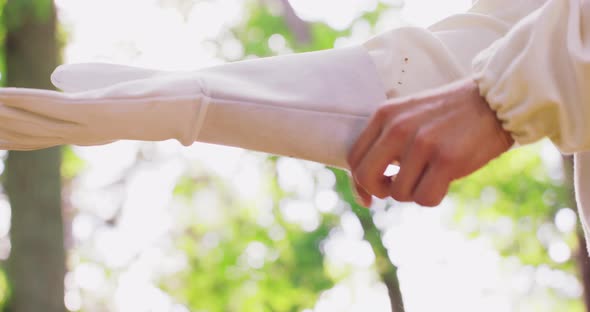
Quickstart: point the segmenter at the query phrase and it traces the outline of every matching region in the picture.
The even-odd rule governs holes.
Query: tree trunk
[[[587,252],[586,243],[583,231],[579,225],[578,227],[577,233],[578,243],[578,247],[576,260],[584,291],[583,294],[583,300],[585,304],[587,312],[590,312],[590,259]],[[571,197],[568,204],[574,209],[576,209],[576,202],[573,184],[574,170],[574,163],[572,157],[568,156],[563,158],[566,181],[566,187]]]
[[[30,152],[10,152],[6,162],[5,185],[12,209],[11,242],[11,254],[7,264],[7,272],[12,288],[12,294],[8,306],[8,311],[21,312],[61,312],[65,311],[64,298],[65,252],[63,242],[63,223],[61,213],[61,191],[60,170],[61,156],[60,147],[45,150]],[[56,17],[54,8],[51,4],[51,10],[42,18],[31,9],[20,10],[18,26],[13,26],[8,29],[6,40],[6,85],[16,87],[51,88],[49,77],[58,62],[58,46],[56,38]],[[12,0],[7,2],[4,12],[14,12],[22,1]]]

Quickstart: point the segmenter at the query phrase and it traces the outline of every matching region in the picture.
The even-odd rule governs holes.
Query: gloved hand
[[[384,88],[371,58],[363,47],[346,48],[238,62],[190,72],[166,72],[108,64],[81,64],[60,66],[53,75],[52,80],[57,87],[67,92],[8,88],[0,89],[0,148],[22,150],[37,149],[62,144],[95,145],[123,139],[154,141],[176,139],[186,146],[198,141],[226,145],[311,160],[339,167],[346,167],[346,153],[365,125],[370,115],[386,100]]]
[[[95,145],[123,139],[154,141],[176,139],[186,145],[199,141],[240,147],[248,149],[311,160],[334,166],[347,168],[346,155],[370,117],[388,97],[401,97],[461,79],[471,74],[471,61],[475,54],[503,35],[523,12],[522,6],[531,5],[530,1],[498,4],[495,0],[479,0],[469,13],[456,15],[426,29],[407,27],[393,30],[375,37],[361,46],[239,62],[191,72],[166,72],[103,64],[84,64],[61,66],[53,75],[54,84],[69,93],[21,89],[0,89],[0,149],[31,150],[63,144]]]

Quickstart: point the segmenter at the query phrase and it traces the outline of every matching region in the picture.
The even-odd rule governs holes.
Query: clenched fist
[[[504,130],[495,113],[481,96],[475,82],[469,79],[407,98],[391,100],[377,111],[354,145],[349,155],[348,161],[362,205],[369,206],[371,202],[371,195],[381,198],[392,197],[398,201],[415,202],[424,206],[437,206],[445,196],[452,181],[470,174],[477,170],[509,149],[514,142],[509,133]],[[393,162],[401,167],[397,175],[390,177],[384,175],[385,168]]]

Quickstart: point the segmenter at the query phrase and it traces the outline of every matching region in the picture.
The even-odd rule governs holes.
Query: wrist
[[[506,150],[510,149],[515,143],[515,139],[513,137],[511,132],[504,127],[504,122],[500,118],[495,110],[491,106],[487,100],[485,96],[481,91],[478,84],[474,79],[470,79],[468,83],[471,91],[471,95],[479,105],[489,113],[491,117],[493,117],[497,126],[497,133],[499,138],[503,144]]]

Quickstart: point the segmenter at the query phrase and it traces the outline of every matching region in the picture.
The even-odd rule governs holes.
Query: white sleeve
[[[0,139],[0,146],[13,149],[33,149],[59,144],[93,145],[120,139],[153,140],[176,139],[187,145],[195,141],[226,145],[311,160],[338,167],[346,167],[347,152],[374,112],[389,97],[407,95],[466,77],[471,74],[471,61],[476,54],[502,36],[519,17],[526,15],[521,4],[510,4],[511,0],[501,7],[488,5],[494,0],[480,0],[469,13],[455,15],[427,29],[411,27],[399,28],[375,37],[364,44],[351,47],[232,63],[187,73],[166,73],[148,70],[100,64],[82,64],[60,67],[52,77],[57,87],[70,92],[66,94],[35,90],[9,89],[0,90]]]
[[[474,70],[482,93],[503,122],[505,128],[512,133],[516,141],[522,144],[530,143],[545,137],[550,138],[565,154],[590,149],[590,0],[550,0],[519,23],[503,38],[479,55],[474,62]]]
[[[585,233],[586,241],[590,243],[590,194],[586,191],[590,186],[590,89],[590,0],[549,0],[544,6],[528,16],[512,29],[508,35],[480,54],[474,63],[474,67],[481,92],[517,141],[522,144],[533,142],[541,138],[548,137],[565,153],[576,153],[575,180],[577,199],[581,222]]]
[[[467,77],[473,74],[471,63],[476,55],[506,34],[514,24],[542,5],[545,0],[480,0],[475,2],[473,6],[468,12],[451,16],[427,28],[407,27],[391,30],[368,41],[365,45],[377,65],[380,75],[389,97],[410,95],[423,90],[441,86],[453,81]]]
[[[212,143],[229,145],[312,160],[339,167],[347,167],[346,155],[371,115],[388,98],[409,95],[467,77],[472,74],[471,63],[476,55],[506,33],[512,25],[539,6],[540,0],[479,0],[468,13],[454,15],[428,28],[404,27],[392,30],[369,40],[360,46],[319,52],[304,57],[300,55],[264,59],[253,62],[229,64],[199,73],[215,103],[225,98],[225,105],[210,105],[199,140]]]

